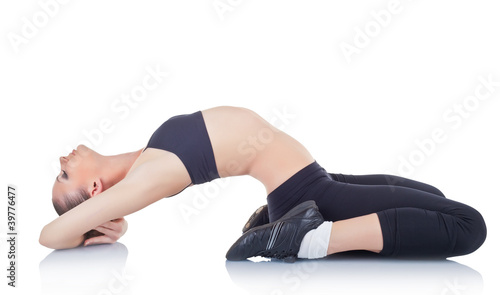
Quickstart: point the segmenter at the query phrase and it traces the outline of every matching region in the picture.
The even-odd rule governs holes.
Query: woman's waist
[[[314,162],[314,159],[305,148],[284,142],[277,135],[271,143],[257,145],[247,142],[236,147],[226,146],[219,146],[215,147],[215,155],[218,172],[221,177],[245,175],[249,175],[260,181],[266,187],[267,193],[269,193],[299,171],[308,165]]]
[[[329,188],[332,182],[330,177],[327,172],[315,161],[293,175],[280,185],[268,195],[267,200],[270,214],[272,214],[274,218],[283,214],[296,205],[303,201],[312,199],[323,194],[324,190]]]

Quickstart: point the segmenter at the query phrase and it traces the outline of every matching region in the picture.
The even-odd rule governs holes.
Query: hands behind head
[[[127,232],[128,225],[127,221],[122,217],[122,218],[115,219],[104,223],[85,234],[84,246],[99,244],[114,243]]]

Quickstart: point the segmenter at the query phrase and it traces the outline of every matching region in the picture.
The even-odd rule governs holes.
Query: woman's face
[[[98,160],[100,155],[84,145],[79,145],[76,150],[74,150],[67,156],[60,157],[61,172],[60,173],[55,180],[52,192],[53,200],[59,198],[68,193],[73,192],[81,188],[83,188],[90,193],[90,192],[94,178],[97,174]]]

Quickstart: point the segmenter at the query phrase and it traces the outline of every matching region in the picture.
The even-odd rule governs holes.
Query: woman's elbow
[[[55,249],[65,249],[72,248],[76,247],[80,245],[83,239],[79,239],[72,241],[66,241],[62,240],[58,237],[50,233],[45,226],[42,230],[39,239],[39,243],[44,246],[48,248]]]
[[[46,227],[45,225],[40,234],[39,241],[40,244],[44,246],[49,248],[56,249],[54,241],[51,240],[47,232]]]
[[[42,237],[39,238],[39,243],[43,246],[48,247],[46,248],[56,249],[52,244],[45,239],[42,239]]]

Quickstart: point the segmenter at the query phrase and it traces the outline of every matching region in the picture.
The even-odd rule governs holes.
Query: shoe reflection
[[[128,276],[125,272],[125,268],[128,252],[126,246],[118,242],[113,244],[106,244],[89,246],[63,250],[54,250],[41,261],[39,265],[42,287],[43,294],[116,294],[118,291],[126,289]]]
[[[262,262],[242,261],[226,261],[226,269],[232,281],[240,287],[253,293],[266,294],[308,294],[342,292],[348,294],[376,294],[380,293],[389,294],[481,294],[483,287],[483,281],[480,273],[469,267],[450,260],[408,260],[383,258],[370,252],[356,252],[336,254],[319,260],[299,260],[291,265],[278,260]]]

